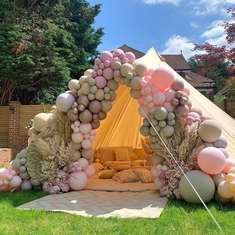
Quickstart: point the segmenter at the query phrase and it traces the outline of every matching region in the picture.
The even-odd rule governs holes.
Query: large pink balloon
[[[150,79],[150,83],[157,89],[163,92],[164,91],[169,88],[171,87],[171,85],[175,79],[175,76],[173,72],[167,68],[165,67],[161,67],[153,71],[152,75]]]
[[[208,174],[212,174],[212,175],[221,173],[223,170],[225,166],[226,162],[226,158],[223,153],[222,151],[217,148],[213,147],[206,147],[200,152],[199,153],[197,159],[198,164],[201,170]]]
[[[81,172],[79,172],[71,174],[69,180],[69,184],[72,190],[81,190],[86,187],[87,181],[87,175],[85,173]]]

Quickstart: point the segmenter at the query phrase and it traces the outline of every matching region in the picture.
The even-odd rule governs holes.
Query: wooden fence
[[[27,145],[27,137],[28,139],[27,132],[28,132],[26,127],[28,126],[35,115],[41,112],[46,112],[50,111],[51,107],[50,105],[22,105],[18,102],[10,102],[9,106],[0,106],[0,148],[11,148],[14,156],[14,154]]]

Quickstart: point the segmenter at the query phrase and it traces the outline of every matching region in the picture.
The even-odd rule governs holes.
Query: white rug
[[[70,192],[65,194],[49,195],[44,197],[22,205],[17,208],[22,209],[34,209],[58,212],[64,212],[84,216],[90,217],[94,216],[107,218],[108,217],[131,218],[137,217],[142,218],[158,218],[163,210],[167,202],[167,198],[160,198],[158,192],[154,191],[132,192],[118,192],[96,191],[84,190],[77,192]]]

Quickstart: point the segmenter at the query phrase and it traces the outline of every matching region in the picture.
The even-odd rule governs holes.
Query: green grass
[[[201,234],[205,235],[212,234],[220,234],[202,206],[193,205],[177,201],[170,201],[159,219],[118,219],[114,218],[110,219],[92,218],[88,218],[62,213],[53,213],[38,211],[24,211],[18,210],[14,207],[42,196],[46,194],[40,192],[17,192],[13,193],[0,193],[0,235],[16,234],[23,235],[33,234],[34,235],[40,234],[47,235],[74,234],[78,235],[89,234],[106,234],[123,234],[148,235],[152,234],[169,235],[174,235],[178,234],[182,235]],[[235,206],[221,206],[212,201],[208,206],[224,230],[224,234],[235,234]]]

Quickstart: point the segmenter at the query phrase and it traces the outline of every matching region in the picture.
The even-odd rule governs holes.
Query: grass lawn
[[[202,206],[193,206],[183,202],[170,201],[159,219],[118,219],[114,218],[110,219],[92,218],[88,218],[62,213],[51,213],[35,211],[21,211],[14,208],[21,204],[43,196],[45,194],[41,192],[17,192],[15,193],[0,193],[0,235],[15,234],[26,235],[31,234],[35,235],[40,234],[47,235],[74,234],[78,235],[89,234],[121,234],[125,235],[129,234],[142,235],[158,234],[162,235],[166,234],[170,235],[181,234],[201,234],[205,235],[212,234],[220,234]],[[212,201],[208,206],[224,230],[224,234],[235,234],[235,206],[221,206]]]

